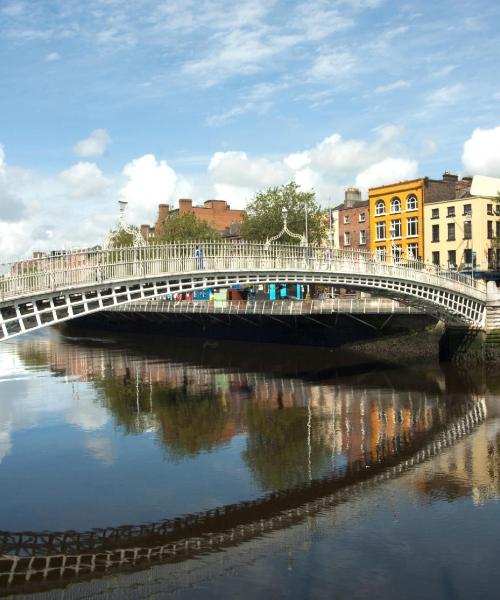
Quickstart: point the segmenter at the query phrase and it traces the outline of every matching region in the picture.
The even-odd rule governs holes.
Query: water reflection
[[[15,483],[20,468],[30,469],[38,451],[37,444],[15,433],[29,427],[43,434],[48,425],[60,427],[46,443],[56,445],[59,434],[68,443],[71,465],[48,455],[49,465],[66,487],[62,494],[46,485],[42,514],[29,515],[29,483],[23,482],[22,495],[26,503],[14,511],[14,495],[7,485],[1,500],[0,553],[8,557],[0,573],[0,581],[12,590],[18,581],[23,590],[27,579],[45,581],[51,576],[65,580],[120,569],[185,558],[210,549],[225,548],[286,527],[328,508],[362,497],[368,488],[401,476],[404,487],[415,490],[421,502],[454,501],[470,496],[477,505],[499,497],[500,426],[497,417],[497,381],[479,376],[465,380],[459,374],[436,367],[427,369],[424,376],[410,370],[380,371],[361,364],[355,373],[344,365],[332,366],[331,355],[313,356],[313,369],[306,358],[280,357],[268,365],[273,374],[249,367],[248,345],[239,362],[234,346],[214,346],[192,352],[174,345],[157,348],[125,339],[71,340],[56,334],[5,345],[16,358],[18,381],[0,380],[0,452],[4,451],[0,474]],[[47,518],[62,518],[65,496],[76,505],[82,493],[82,506],[100,504],[99,514],[88,514],[67,526],[78,511],[74,508],[61,531],[47,524]],[[74,429],[69,434],[61,423],[71,424],[82,433],[78,448],[71,450]],[[19,562],[23,556],[46,556],[39,564]],[[63,569],[54,557],[64,555],[69,568]],[[103,472],[87,461],[86,455],[101,464]],[[72,490],[82,478],[86,490]],[[230,368],[222,366],[230,352]],[[36,533],[15,533],[30,528]],[[121,493],[110,493],[118,484]]]

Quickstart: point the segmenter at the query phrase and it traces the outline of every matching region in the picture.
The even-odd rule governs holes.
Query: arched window
[[[375,209],[375,215],[381,215],[385,214],[385,202],[382,200],[380,200],[376,202]]]
[[[401,212],[401,201],[398,197],[394,197],[391,201],[391,213],[394,213]]]
[[[417,210],[418,206],[418,202],[417,197],[413,194],[412,194],[407,197],[406,202],[406,209],[409,210]]]

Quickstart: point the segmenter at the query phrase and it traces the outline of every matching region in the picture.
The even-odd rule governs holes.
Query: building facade
[[[356,188],[347,188],[345,192],[345,199],[343,203],[337,206],[334,210],[337,216],[335,222],[338,239],[338,247],[341,249],[351,249],[370,250],[369,209],[369,204],[368,200],[363,201],[361,198],[361,192]]]
[[[215,230],[222,234],[234,234],[236,228],[241,224],[245,217],[245,210],[231,209],[229,203],[223,200],[206,200],[202,206],[193,206],[193,201],[190,199],[179,199],[178,208],[174,209],[167,204],[160,204],[158,208],[158,215],[154,226],[146,225],[141,225],[141,232],[144,238],[149,238],[158,235],[168,219],[175,215],[183,215],[191,213],[199,220],[205,221],[209,225]]]
[[[426,203],[424,207],[424,259],[441,268],[483,272],[500,270],[500,207],[495,196],[489,196],[481,193],[474,178],[471,189],[463,191],[451,200],[438,200]],[[473,195],[474,187],[480,195]],[[497,179],[498,188],[500,191],[500,179]]]
[[[390,259],[396,261],[403,259],[414,260],[422,260],[424,256],[424,203],[439,200],[447,200],[455,197],[459,177],[445,172],[442,180],[432,180],[428,178],[421,178],[377,187],[369,189],[369,228],[370,250],[378,255],[383,260]]]

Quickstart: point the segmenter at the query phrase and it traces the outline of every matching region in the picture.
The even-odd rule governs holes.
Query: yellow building
[[[397,261],[401,259],[423,259],[424,253],[424,229],[423,224],[424,214],[423,205],[430,200],[447,199],[455,197],[455,190],[458,177],[451,174],[445,173],[442,180],[432,180],[428,178],[421,178],[382,186],[369,189],[370,239],[370,248],[372,252],[378,254],[381,259],[391,259]]]
[[[497,192],[500,192],[500,179],[481,177],[474,177],[471,188],[452,200],[428,202],[424,207],[424,256],[425,260],[443,268],[448,269],[488,271],[500,269],[500,249],[498,242],[500,235],[500,207],[497,202]]]

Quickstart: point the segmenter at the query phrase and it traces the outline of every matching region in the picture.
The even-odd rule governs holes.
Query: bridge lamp
[[[282,211],[282,215],[285,226],[287,222],[288,209],[285,207],[283,207],[281,213]]]

